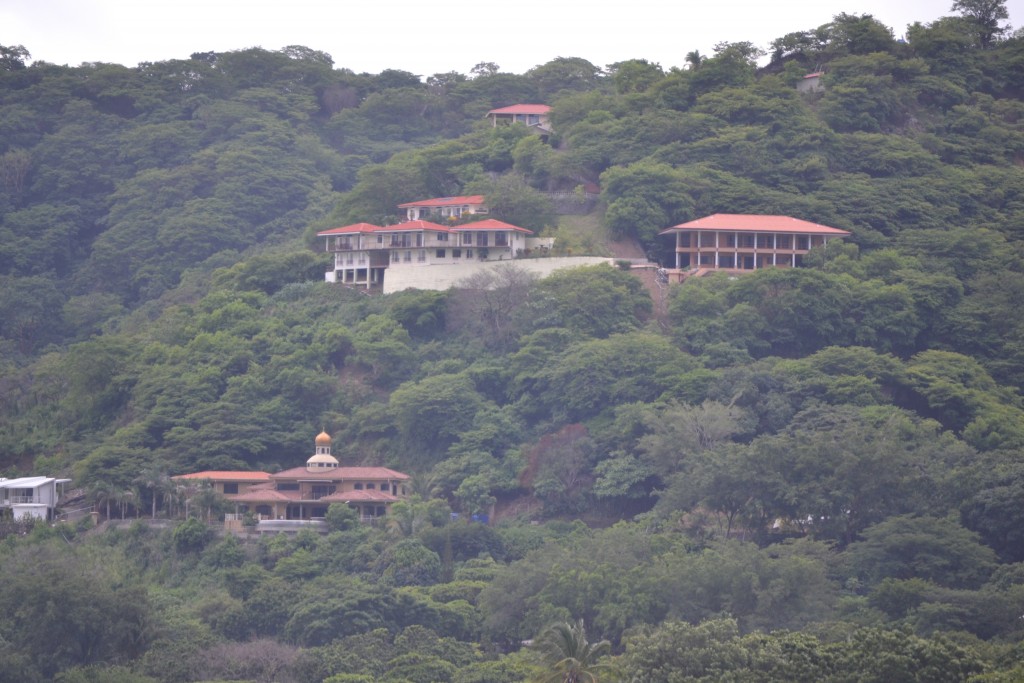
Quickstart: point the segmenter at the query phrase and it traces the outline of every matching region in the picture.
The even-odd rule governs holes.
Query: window
[[[374,483],[371,482],[366,484],[366,489],[369,490],[375,490],[376,487]]]
[[[487,232],[481,232],[477,234],[477,238],[476,243],[478,247],[488,247],[488,238],[489,236]]]
[[[400,260],[400,256],[399,252],[396,251],[391,253],[391,259],[393,263],[398,263]]]
[[[417,257],[417,261],[422,263],[426,261],[426,250],[422,249],[418,251]]]
[[[404,261],[409,264],[412,260],[412,252],[407,250],[404,254]]]
[[[473,258],[473,250],[471,249],[466,249],[465,254],[466,258]]]
[[[472,233],[467,232],[462,234],[462,245],[472,245],[473,241],[473,237]]]
[[[461,258],[461,249],[453,249],[452,252],[452,258]]]
[[[277,485],[277,491],[299,491],[299,484],[296,482],[279,482]]]
[[[360,482],[358,482],[354,484],[354,490],[363,490],[363,484]]]
[[[448,240],[448,234],[446,233],[437,233],[436,238],[437,241],[443,242],[447,242]]]
[[[239,490],[238,483],[223,483],[223,494],[237,494]]]
[[[435,252],[435,257],[441,259],[445,258],[446,256],[446,249],[437,249]]]

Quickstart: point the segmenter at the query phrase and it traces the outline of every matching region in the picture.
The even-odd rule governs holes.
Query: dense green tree
[[[951,8],[952,11],[957,11],[975,27],[980,45],[984,47],[990,46],[993,40],[997,39],[1007,31],[1009,27],[1001,26],[1000,22],[1009,18],[1005,0],[955,0]]]

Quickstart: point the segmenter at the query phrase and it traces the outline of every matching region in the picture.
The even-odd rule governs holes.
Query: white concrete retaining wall
[[[454,286],[461,280],[481,271],[511,264],[543,278],[560,269],[605,263],[614,265],[614,259],[599,257],[552,257],[494,261],[479,261],[466,263],[409,267],[389,267],[384,274],[383,293],[387,294],[411,288],[429,290],[444,291]]]

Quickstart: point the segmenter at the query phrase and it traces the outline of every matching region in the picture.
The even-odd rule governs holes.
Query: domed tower
[[[315,453],[307,461],[307,470],[318,470],[330,468],[337,468],[339,465],[338,459],[331,455],[331,446],[332,440],[329,434],[323,431],[315,437]]]

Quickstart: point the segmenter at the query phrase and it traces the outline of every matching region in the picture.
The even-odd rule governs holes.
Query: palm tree
[[[105,480],[95,480],[89,487],[89,495],[94,505],[98,506],[105,505],[106,513],[105,519],[109,520],[111,515],[111,503],[116,500],[118,489],[112,482]]]
[[[565,623],[554,624],[544,631],[534,642],[532,646],[539,654],[544,670],[540,676],[534,679],[535,683],[599,683],[598,674],[611,671],[609,665],[597,663],[599,659],[610,652],[611,644],[606,639],[594,644],[587,641],[583,620],[579,619],[575,624]]]
[[[151,517],[155,519],[157,508],[157,502],[158,496],[165,494],[170,487],[171,482],[165,472],[155,467],[149,467],[133,481],[143,488],[150,489],[152,497],[152,506]]]
[[[686,54],[685,60],[690,70],[694,70],[700,67],[703,62],[706,58],[697,50],[694,50]]]

